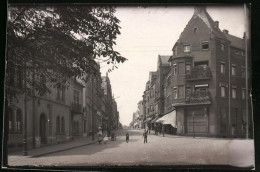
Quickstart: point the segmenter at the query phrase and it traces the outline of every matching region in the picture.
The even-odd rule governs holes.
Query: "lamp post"
[[[192,112],[193,125],[193,138],[195,138],[194,123],[194,112]]]
[[[24,120],[23,125],[23,155],[26,156],[28,155],[27,148],[27,83],[26,79],[27,79],[26,73],[27,75],[26,70],[26,63],[25,61],[24,66],[25,66],[24,71],[25,69],[24,74],[24,85],[25,89],[24,102],[24,117],[23,122]]]

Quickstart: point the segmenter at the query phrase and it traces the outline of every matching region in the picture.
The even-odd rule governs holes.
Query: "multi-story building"
[[[165,116],[172,117],[165,120],[165,124],[169,124],[174,127],[178,135],[198,135],[218,137],[248,137],[252,136],[252,118],[249,95],[251,86],[249,73],[251,69],[245,64],[250,64],[250,51],[245,48],[249,41],[245,37],[241,38],[229,34],[227,30],[220,30],[218,21],[214,21],[207,12],[205,7],[196,6],[192,17],[184,29],[179,38],[172,48],[173,53],[172,56],[158,56],[157,72],[150,72],[150,77],[143,95],[145,118],[144,123],[151,124],[159,122],[158,127],[162,124],[162,117],[157,120],[157,116]],[[155,98],[151,98],[153,94],[155,94]]]
[[[176,111],[177,119],[176,123],[177,127],[177,134],[183,134],[187,135],[192,134],[210,136],[229,137],[227,136],[241,137],[245,136],[246,132],[245,127],[251,125],[251,116],[245,106],[247,101],[245,97],[249,90],[244,89],[247,81],[245,75],[246,71],[245,60],[246,55],[245,46],[245,39],[236,37],[231,35],[225,30],[222,32],[219,27],[219,22],[213,20],[207,12],[205,7],[196,7],[193,15],[173,47],[173,55],[169,60],[171,68],[166,80],[171,87],[167,87],[166,92],[166,109],[173,107]],[[250,120],[247,119],[249,116]]]

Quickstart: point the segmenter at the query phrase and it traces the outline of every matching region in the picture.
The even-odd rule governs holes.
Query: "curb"
[[[66,148],[58,150],[55,150],[50,152],[42,153],[37,155],[33,155],[29,157],[31,158],[35,158],[51,154],[60,152],[73,149],[80,147],[87,146],[85,145],[90,145],[98,142],[98,140],[97,140],[95,141],[94,141],[87,143],[76,146]]]

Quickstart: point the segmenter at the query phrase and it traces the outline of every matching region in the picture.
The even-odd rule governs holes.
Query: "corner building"
[[[177,135],[184,135],[208,136],[219,137],[246,137],[247,131],[249,131],[249,137],[252,136],[252,116],[250,110],[250,103],[249,99],[245,100],[250,90],[246,90],[246,82],[248,82],[248,88],[251,88],[250,77],[246,81],[246,69],[250,71],[245,64],[246,57],[245,44],[245,38],[239,38],[229,34],[227,30],[221,31],[219,27],[219,22],[213,20],[207,12],[205,7],[195,7],[194,13],[192,17],[181,34],[179,38],[172,48],[173,54],[169,59],[170,69],[165,81],[165,88],[167,93],[165,101],[166,111],[171,105],[176,111],[176,115]],[[247,110],[246,103],[249,105]]]

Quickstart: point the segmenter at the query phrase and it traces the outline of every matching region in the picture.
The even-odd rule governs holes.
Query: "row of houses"
[[[18,94],[16,99],[12,99],[8,100],[8,119],[9,123],[8,138],[8,147],[9,151],[22,149],[24,145],[27,149],[40,147],[46,145],[55,144],[68,141],[80,137],[86,137],[97,132],[100,127],[104,130],[108,129],[110,130],[117,129],[119,125],[119,113],[117,109],[117,104],[113,96],[111,83],[107,73],[105,77],[99,72],[96,76],[89,74],[89,80],[86,82],[75,78],[71,78],[69,87],[67,89],[63,84],[55,88],[50,87],[50,83],[42,82],[50,89],[51,93],[42,95],[34,94],[27,95],[23,94]],[[16,89],[19,83],[19,76],[11,72],[14,76],[9,76],[7,80],[8,84],[12,86]],[[96,63],[96,69],[100,72],[100,66]]]
[[[212,19],[208,13],[206,7],[196,6],[193,15],[181,34],[179,38],[173,46],[171,55],[165,56],[158,55],[157,70],[149,72],[149,78],[146,84],[141,103],[143,111],[139,118],[134,117],[133,125],[141,122],[144,128],[161,130],[162,126],[166,127],[166,132],[179,135],[190,135],[216,137],[252,137],[252,116],[250,96],[251,87],[250,66],[250,45],[245,33],[243,39],[232,35],[226,30],[221,31],[219,27],[219,22]]]

